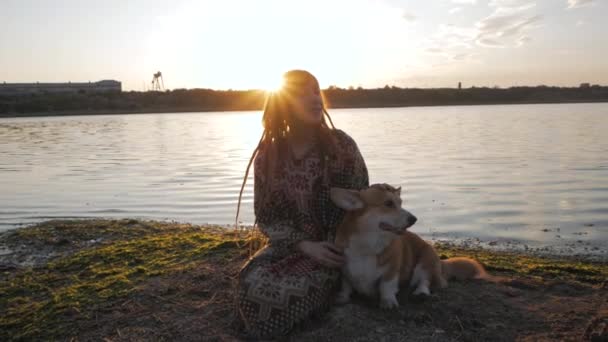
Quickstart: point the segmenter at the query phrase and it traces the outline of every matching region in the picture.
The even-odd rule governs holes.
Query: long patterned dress
[[[331,302],[330,295],[338,286],[339,270],[326,267],[295,249],[295,244],[301,240],[334,241],[336,228],[345,213],[332,203],[329,196],[330,186],[354,189],[362,189],[369,185],[367,168],[357,146],[351,137],[339,130],[333,130],[337,140],[336,153],[326,161],[327,176],[323,177],[319,149],[312,149],[298,161],[291,157],[281,163],[279,170],[272,179],[273,185],[269,198],[260,198],[263,187],[270,186],[261,171],[265,156],[264,150],[259,152],[254,164],[254,207],[259,229],[269,240],[269,244],[253,256],[244,266],[239,274],[236,297],[237,315],[249,336],[256,338],[273,338],[287,334],[297,324],[315,314],[324,313]]]

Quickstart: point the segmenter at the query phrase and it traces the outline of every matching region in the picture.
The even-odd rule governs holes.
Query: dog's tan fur
[[[391,308],[398,306],[396,295],[400,287],[407,286],[416,287],[414,294],[430,294],[429,287],[446,287],[448,279],[490,278],[481,265],[472,259],[464,258],[453,258],[442,261],[431,245],[412,232],[406,230],[417,221],[413,215],[401,207],[401,189],[385,184],[375,184],[366,189],[358,191],[335,188],[331,189],[331,198],[334,203],[348,212],[337,230],[336,245],[345,252],[346,262],[342,269],[342,288],[337,299],[338,303],[348,301],[353,290],[369,295],[380,294],[380,307]]]

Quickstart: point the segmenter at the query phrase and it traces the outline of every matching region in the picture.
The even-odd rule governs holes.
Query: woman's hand
[[[303,253],[323,265],[328,267],[335,268],[341,267],[345,260],[341,251],[332,243],[325,241],[309,241],[305,240],[300,242],[296,246],[296,248]]]

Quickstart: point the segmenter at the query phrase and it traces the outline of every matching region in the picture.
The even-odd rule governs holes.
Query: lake
[[[336,109],[330,111],[336,126],[351,135],[358,144],[368,166],[371,183],[384,182],[404,187],[404,206],[420,219],[412,230],[430,239],[454,240],[491,246],[517,247],[606,257],[605,245],[608,241],[608,103],[578,104],[426,107],[367,109]],[[0,119],[0,231],[51,218],[127,217],[202,223],[230,224],[234,222],[237,198],[247,162],[261,134],[261,112],[178,113],[14,118]],[[253,223],[252,196],[252,179],[251,175],[243,197],[241,221],[245,224]]]

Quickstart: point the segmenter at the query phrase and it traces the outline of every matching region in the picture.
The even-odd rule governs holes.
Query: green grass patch
[[[4,274],[0,287],[0,311],[4,312],[0,320],[1,340],[30,339],[42,336],[49,338],[64,337],[74,333],[70,319],[90,319],[89,315],[96,307],[126,296],[135,291],[138,284],[150,277],[188,269],[210,256],[222,258],[228,258],[238,254],[237,241],[221,235],[198,231],[176,231],[167,233],[153,234],[137,237],[130,234],[130,239],[125,241],[118,240],[110,244],[84,249],[70,255],[53,260],[41,268],[19,271],[14,274]],[[45,230],[34,229],[20,233],[29,239],[40,236],[44,239],[49,237]]]
[[[0,237],[0,243],[12,249],[21,246],[28,247],[19,251],[25,255],[42,251],[60,252],[54,259],[42,259],[44,263],[34,268],[0,271],[0,341],[65,339],[78,335],[81,323],[95,319],[96,312],[133,298],[151,277],[181,273],[204,263],[216,265],[233,265],[242,262],[242,258],[234,258],[248,251],[243,242],[219,227],[201,227],[185,224],[130,220],[80,220],[76,221],[50,221],[31,227],[20,229]],[[594,284],[605,282],[608,277],[608,264],[532,256],[523,254],[497,252],[478,249],[464,249],[445,244],[439,244],[435,246],[441,257],[468,256],[477,259],[492,273],[508,274],[514,276],[528,276],[547,279],[562,279]],[[209,277],[221,276],[209,273]]]

